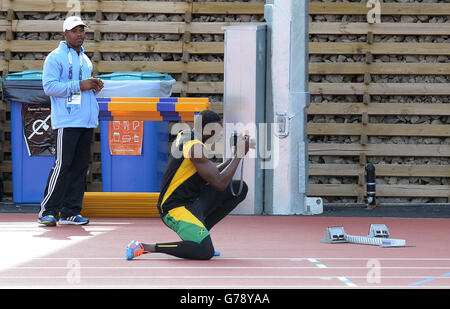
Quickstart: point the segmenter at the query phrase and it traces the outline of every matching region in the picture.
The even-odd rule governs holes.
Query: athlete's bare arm
[[[208,183],[215,189],[219,191],[224,191],[227,187],[231,181],[242,158],[237,157],[235,152],[229,164],[228,163],[221,172],[218,167],[208,159],[206,157],[203,153],[203,147],[199,142],[191,148],[190,153],[190,158],[192,162],[196,168],[199,175]],[[249,147],[249,140],[248,135],[245,140],[245,148],[244,155],[248,153]]]
[[[219,164],[219,165],[216,166],[219,171],[220,172],[231,163],[232,159],[230,158],[228,159],[224,162]]]

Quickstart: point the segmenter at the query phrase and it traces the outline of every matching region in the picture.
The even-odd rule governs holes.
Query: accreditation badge
[[[69,112],[70,113],[75,110],[79,109],[81,106],[81,92],[76,92],[78,93],[73,93],[71,96],[67,97],[66,106]]]

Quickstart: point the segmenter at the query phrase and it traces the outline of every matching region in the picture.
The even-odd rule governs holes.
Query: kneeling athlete
[[[216,112],[206,110],[199,113],[194,122],[194,131],[184,132],[179,133],[175,142],[180,155],[176,156],[170,154],[162,182],[162,188],[157,206],[163,222],[183,240],[178,242],[149,244],[133,240],[127,245],[126,256],[128,260],[146,253],[152,252],[163,253],[181,258],[205,260],[211,259],[215,253],[210,234],[210,230],[246,198],[248,188],[244,181],[242,191],[235,197],[229,186],[233,185],[233,192],[238,191],[239,181],[233,181],[232,178],[242,158],[249,151],[249,141],[248,136],[244,136],[244,155],[238,153],[238,147],[234,147],[233,158],[217,166],[205,156],[206,150],[205,144],[212,135],[205,135],[204,127],[211,123],[221,125],[221,118]],[[201,133],[195,132],[201,126]]]

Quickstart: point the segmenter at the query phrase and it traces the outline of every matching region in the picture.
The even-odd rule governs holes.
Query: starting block
[[[346,234],[343,227],[337,226],[333,226],[335,227],[328,227],[326,230],[325,236],[324,237],[321,241],[321,242],[326,243],[344,243],[348,242],[346,239]]]
[[[391,239],[389,231],[386,225],[382,224],[371,224],[368,236],[359,236],[349,235],[344,232],[344,227],[340,226],[333,226],[326,229],[325,235],[321,241],[323,243],[348,243],[370,245],[374,245],[384,247],[401,247],[412,246],[410,245],[406,245],[406,241],[402,239]]]
[[[389,238],[390,234],[388,229],[386,225],[382,224],[371,224],[370,227],[368,237],[374,237],[385,238]]]

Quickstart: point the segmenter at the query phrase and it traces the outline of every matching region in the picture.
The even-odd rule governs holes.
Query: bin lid
[[[42,70],[27,70],[25,71],[13,73],[8,74],[7,78],[4,80],[42,80],[42,76],[43,72]]]
[[[3,98],[12,101],[25,103],[30,104],[39,104],[50,105],[50,99],[45,93],[43,89],[42,82],[42,71],[36,70],[28,70],[26,71],[8,74],[7,78],[2,81]]]
[[[166,73],[152,72],[115,72],[113,73],[100,75],[95,77],[107,80],[145,80],[162,81],[166,81],[173,80],[173,79],[170,75]]]

